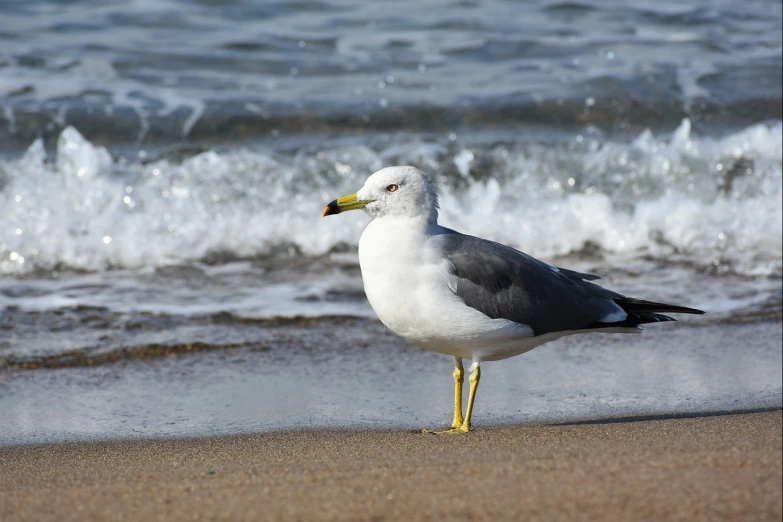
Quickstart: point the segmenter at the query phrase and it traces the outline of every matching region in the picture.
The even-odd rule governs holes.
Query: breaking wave
[[[560,143],[546,145],[483,139],[472,144],[446,139],[441,142],[411,137],[380,147],[340,143],[286,153],[245,149],[207,151],[185,159],[130,160],[112,157],[108,150],[90,143],[72,126],[61,132],[53,156],[48,156],[41,141],[35,141],[21,157],[0,162],[0,275],[22,275],[62,269],[96,272],[117,268],[150,268],[188,263],[287,256],[316,256],[355,245],[367,218],[358,213],[324,221],[319,214],[325,202],[358,189],[368,174],[391,164],[414,164],[432,175],[442,194],[441,222],[460,230],[505,242],[538,257],[552,257],[590,250],[605,254],[675,260],[711,270],[724,270],[746,275],[779,276],[781,270],[783,213],[781,175],[781,122],[754,125],[720,138],[694,136],[687,119],[671,135],[660,137],[647,130],[630,142],[609,141],[593,128]]]

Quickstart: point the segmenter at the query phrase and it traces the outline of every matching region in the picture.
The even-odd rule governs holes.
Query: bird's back
[[[469,306],[492,318],[502,318],[530,326],[537,336],[555,332],[604,328],[632,328],[644,323],[674,320],[660,312],[703,313],[699,310],[629,298],[590,282],[598,277],[551,266],[513,248],[487,240],[448,230],[432,239],[444,258],[448,260],[457,279],[455,294]]]

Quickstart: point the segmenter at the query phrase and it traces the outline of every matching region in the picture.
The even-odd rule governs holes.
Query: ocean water
[[[405,1],[382,4],[352,0],[296,1],[232,0],[228,2],[177,0],[13,0],[3,2],[0,59],[0,139],[4,149],[23,148],[40,135],[52,144],[64,126],[73,125],[95,144],[160,146],[188,140],[227,143],[273,137],[300,142],[300,134],[364,134],[377,131],[429,131],[448,134],[460,127],[523,130],[530,126],[577,130],[591,123],[609,131],[673,129],[687,116],[708,132],[781,117],[781,5],[763,0],[747,1],[631,2],[464,0]]]
[[[780,343],[771,334],[783,310],[783,161],[781,4],[772,2],[562,2],[454,1],[371,4],[357,1],[227,2],[162,0],[86,1],[51,0],[0,4],[0,407],[9,440],[68,431],[68,424],[46,427],[46,414],[25,425],[31,398],[68,394],[72,380],[105,397],[102,413],[104,434],[123,434],[113,415],[144,417],[111,383],[121,380],[125,389],[149,385],[150,373],[163,364],[170,378],[185,379],[184,364],[205,383],[204,372],[276,351],[310,354],[338,331],[349,331],[350,352],[371,345],[375,322],[362,290],[355,245],[368,218],[358,212],[325,219],[319,217],[326,202],[358,189],[369,174],[387,165],[413,164],[431,175],[441,194],[441,223],[458,230],[499,241],[556,264],[601,275],[604,284],[623,293],[705,309],[709,320],[686,320],[691,337],[732,329],[730,324],[764,324],[766,352],[752,359],[759,366],[780,360]],[[781,398],[779,373],[750,370],[729,389],[693,392],[713,408],[729,408],[730,396],[741,396],[742,408],[765,407]],[[730,368],[701,353],[685,383]],[[314,410],[297,408],[300,418],[267,426],[306,426]],[[278,378],[310,356],[279,358]],[[714,333],[716,352],[728,354],[727,334]],[[662,403],[676,410],[682,403],[668,396]],[[162,422],[144,433],[165,434]],[[423,363],[431,355],[405,355]],[[247,386],[245,400],[261,390]],[[384,360],[383,351],[363,353]]]

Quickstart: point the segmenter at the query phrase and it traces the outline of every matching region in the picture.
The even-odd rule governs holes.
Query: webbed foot
[[[463,424],[459,426],[454,426],[447,428],[439,430],[423,429],[420,433],[427,434],[439,434],[462,433],[466,433],[470,431],[469,427]]]

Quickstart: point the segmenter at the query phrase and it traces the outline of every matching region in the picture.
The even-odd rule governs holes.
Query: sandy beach
[[[0,519],[6,522],[28,520],[618,520],[777,520],[781,518],[781,411],[744,414],[638,420],[612,420],[595,423],[483,427],[466,436],[434,436],[405,431],[300,431],[207,438],[7,447],[0,450]]]

